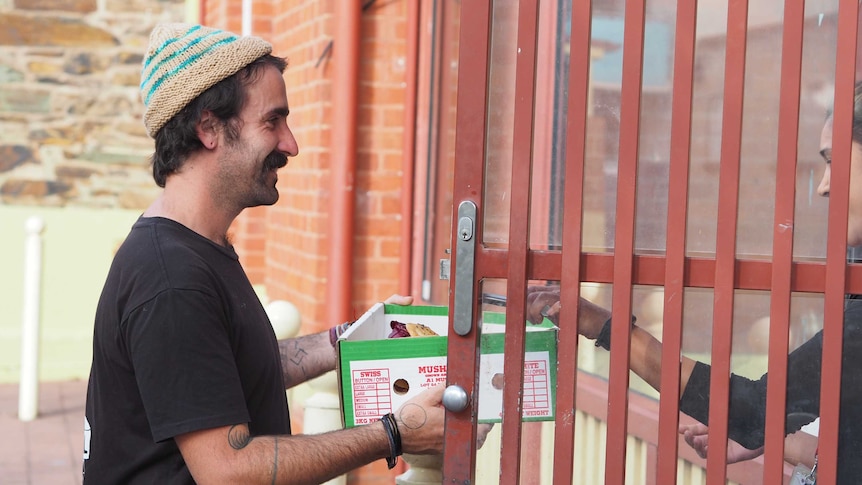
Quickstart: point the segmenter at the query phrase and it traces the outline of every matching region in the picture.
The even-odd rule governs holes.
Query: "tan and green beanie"
[[[272,46],[261,38],[250,36],[239,36],[222,30],[196,25],[177,23],[164,23],[156,26],[150,35],[149,44],[143,63],[141,86],[141,95],[145,107],[144,122],[148,135],[154,138],[158,131],[190,102],[209,88],[239,71],[250,63],[272,51]]]

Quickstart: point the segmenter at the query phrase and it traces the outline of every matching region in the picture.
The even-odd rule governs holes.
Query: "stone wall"
[[[0,0],[0,204],[95,207],[136,209],[145,207],[159,192],[151,177],[148,160],[153,146],[142,125],[143,109],[139,94],[140,67],[151,29],[159,21],[183,21],[184,0]]]

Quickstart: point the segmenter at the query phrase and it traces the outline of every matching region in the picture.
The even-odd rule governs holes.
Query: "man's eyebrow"
[[[268,116],[273,115],[282,117],[286,117],[288,116],[290,111],[289,108],[285,107],[278,107],[280,108],[275,108],[269,111]]]
[[[831,162],[831,152],[832,152],[831,148],[825,148],[820,151],[820,154],[825,161],[830,162]]]

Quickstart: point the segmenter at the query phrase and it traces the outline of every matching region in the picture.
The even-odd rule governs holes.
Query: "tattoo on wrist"
[[[248,430],[244,425],[232,425],[228,431],[228,442],[233,449],[238,450],[245,448],[251,441],[253,439]]]
[[[424,408],[414,403],[408,403],[403,406],[399,412],[399,423],[410,429],[420,429],[427,421],[427,414]]]

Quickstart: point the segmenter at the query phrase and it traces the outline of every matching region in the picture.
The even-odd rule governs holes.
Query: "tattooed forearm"
[[[272,482],[271,480],[272,485],[275,485],[277,480],[278,472],[278,439],[277,437],[273,439],[274,443],[274,457],[273,461]]]
[[[282,365],[285,387],[289,388],[319,376],[328,371],[333,370],[336,366],[336,353],[329,341],[328,332],[322,332],[290,339],[279,341],[279,353]]]
[[[279,346],[280,356],[285,377],[285,383],[286,387],[292,386],[296,381],[303,382],[313,377],[307,372],[305,364],[309,354],[301,344],[299,339],[292,340],[283,342]]]
[[[238,450],[245,448],[253,439],[250,434],[247,427],[244,425],[232,425],[228,431],[228,442],[233,449]]]
[[[285,344],[280,346],[280,351],[282,362],[291,364],[298,367],[302,367],[303,362],[308,355],[305,349],[300,344],[298,340],[292,340]]]

